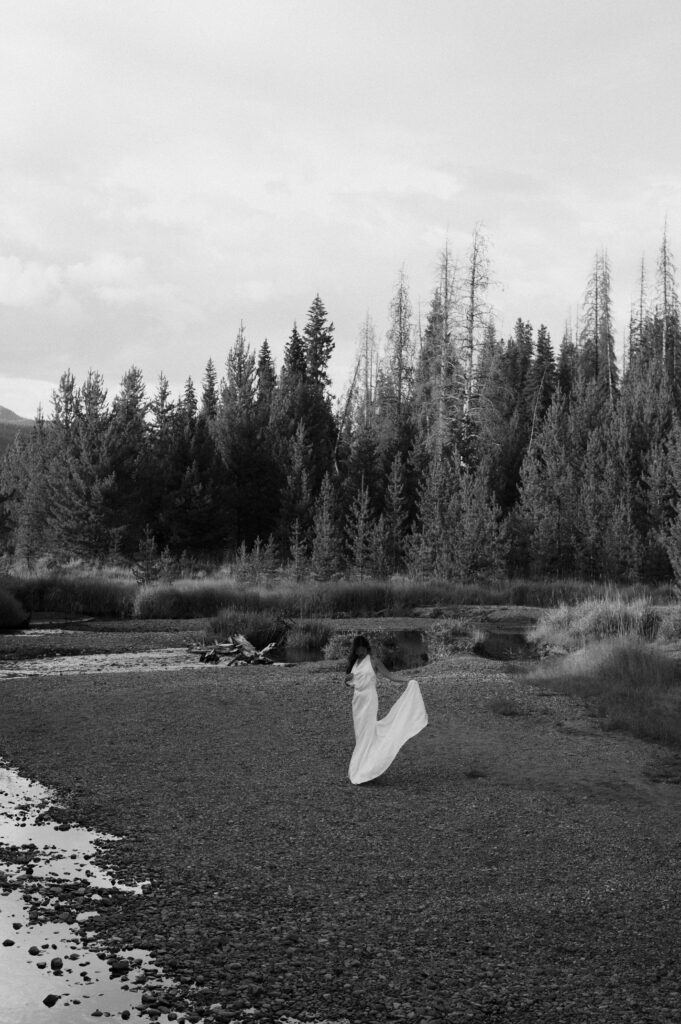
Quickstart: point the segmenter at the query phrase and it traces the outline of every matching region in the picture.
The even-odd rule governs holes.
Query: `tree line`
[[[609,259],[604,251],[595,255],[577,324],[567,324],[557,347],[546,329],[519,318],[509,338],[498,338],[488,295],[491,273],[486,236],[476,227],[468,253],[458,260],[445,244],[424,323],[414,314],[406,274],[399,271],[389,309],[389,327],[381,345],[369,315],[361,328],[354,372],[340,401],[332,396],[328,365],[334,349],[334,328],[320,295],[314,298],[301,331],[294,322],[277,371],[268,342],[253,350],[241,325],[225,360],[223,377],[209,359],[199,389],[190,377],[176,400],[162,374],[150,399],[141,372],[132,366],[111,401],[101,374],[92,370],[80,384],[68,370],[61,376],[48,418],[38,414],[31,432],[17,437],[0,467],[0,534],[7,559],[33,566],[40,560],[132,563],[149,548],[162,552],[168,565],[235,560],[269,570],[285,565],[299,577],[408,575],[462,580],[513,576],[657,581],[681,573],[681,323],[674,261],[665,229],[650,288],[643,262],[621,369],[615,355]]]

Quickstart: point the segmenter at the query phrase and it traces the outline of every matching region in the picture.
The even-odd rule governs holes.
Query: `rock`
[[[53,994],[48,994],[43,1000],[44,1005],[45,1005],[49,1008],[53,1007],[58,1001],[61,996]]]
[[[50,968],[54,971],[61,971],[63,964],[63,960],[59,957],[54,957],[50,962]]]
[[[39,947],[34,945],[29,948],[28,953],[32,956],[36,956],[40,955],[41,951]]]
[[[15,945],[14,940],[9,939],[5,939],[3,942],[3,946],[7,947]]]

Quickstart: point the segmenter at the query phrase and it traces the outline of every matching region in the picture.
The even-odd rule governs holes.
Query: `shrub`
[[[10,593],[3,589],[0,592],[0,629],[6,630],[11,629],[19,629],[26,625],[29,617],[26,611],[15,597]]]

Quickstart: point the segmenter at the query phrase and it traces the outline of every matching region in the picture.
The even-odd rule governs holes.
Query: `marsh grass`
[[[568,652],[577,650],[594,641],[616,638],[638,638],[652,641],[658,636],[664,617],[661,612],[653,607],[649,598],[645,597],[627,601],[620,593],[613,593],[601,599],[592,599],[573,605],[562,603],[556,608],[548,610],[528,633],[527,640],[546,653]]]
[[[87,573],[65,574],[49,573],[32,575],[3,577],[3,583],[15,598],[30,612],[53,612],[59,614],[89,615],[116,618],[128,618],[133,614],[134,602],[137,586],[132,578],[89,572]]]
[[[310,651],[321,651],[329,641],[332,631],[328,623],[320,620],[299,620],[290,628],[286,636],[286,647]]]
[[[658,741],[676,747],[681,746],[681,664],[638,638],[620,637],[591,644],[562,658],[551,665],[544,664],[531,674],[530,679],[536,684],[581,697],[596,708],[607,728],[624,730],[642,739]]]

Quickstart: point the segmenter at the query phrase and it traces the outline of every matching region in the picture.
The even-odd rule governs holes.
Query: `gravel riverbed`
[[[681,1021],[681,976],[677,940],[681,906],[681,771],[671,752],[602,729],[580,702],[537,689],[519,669],[460,654],[439,659],[412,673],[420,681],[431,725],[405,747],[388,773],[372,784],[353,788],[345,777],[353,742],[350,700],[338,662],[283,666],[50,675],[0,679],[0,755],[24,774],[58,790],[67,819],[123,838],[106,848],[107,867],[122,882],[150,881],[143,894],[112,890],[89,927],[112,956],[123,948],[145,948],[176,986],[161,1005],[146,1004],[149,1017],[164,1013],[209,1021],[347,1020],[351,1024],[380,1021],[622,1022]],[[382,710],[386,710],[401,688],[381,683]]]

